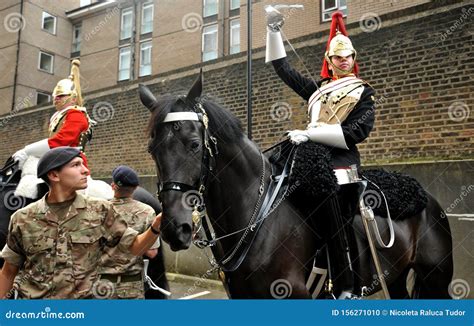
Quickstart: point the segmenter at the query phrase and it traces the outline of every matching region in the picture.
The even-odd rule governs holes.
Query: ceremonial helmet
[[[352,44],[352,43],[347,34],[343,20],[343,16],[341,12],[337,11],[332,15],[332,19],[330,33],[328,40],[322,68],[321,71],[321,77],[326,78],[331,77],[328,67],[330,65],[335,70],[342,73],[347,73],[351,72],[357,75],[358,73],[358,65],[356,62],[357,53]],[[343,57],[353,55],[354,63],[347,71],[343,71],[335,66],[331,61],[331,57],[336,55]]]
[[[61,95],[69,95],[73,97],[77,98],[77,104],[82,106],[82,98],[80,84],[80,73],[79,71],[80,61],[76,59],[72,61],[71,71],[69,77],[65,79],[60,80],[55,87],[53,91],[53,97]]]

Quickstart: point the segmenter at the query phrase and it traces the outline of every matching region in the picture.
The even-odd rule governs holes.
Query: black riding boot
[[[361,294],[356,289],[356,284],[355,280],[356,276],[354,272],[358,270],[355,265],[358,257],[357,246],[355,239],[354,231],[352,227],[353,218],[358,199],[357,188],[351,184],[341,186],[338,193],[329,200],[329,209],[332,213],[331,220],[328,221],[329,227],[329,237],[328,242],[332,277],[337,289],[341,289],[341,293],[338,299],[356,298]]]

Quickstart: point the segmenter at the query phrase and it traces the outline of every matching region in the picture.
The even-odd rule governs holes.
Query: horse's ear
[[[157,105],[155,105],[157,101],[155,97],[147,86],[142,84],[139,84],[139,93],[140,99],[143,105],[145,106],[152,112],[156,106]]]
[[[202,68],[201,68],[197,79],[194,83],[189,92],[186,98],[193,103],[196,102],[197,99],[201,97],[202,89]]]

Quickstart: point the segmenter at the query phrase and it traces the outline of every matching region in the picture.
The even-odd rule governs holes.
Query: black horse
[[[11,215],[17,210],[37,200],[28,198],[15,196],[14,192],[21,176],[21,170],[18,169],[16,163],[10,158],[2,169],[0,169],[0,248],[3,248],[6,242],[7,234]],[[158,250],[158,254],[152,259],[150,259],[148,274],[155,284],[161,288],[169,291],[169,285],[166,276],[163,250]],[[138,187],[134,193],[133,198],[150,206],[154,209],[156,214],[161,213],[161,206],[158,200],[144,188]],[[145,293],[146,299],[167,299],[167,297],[159,291],[148,289]],[[44,183],[38,186],[39,199],[46,193],[48,189]],[[0,269],[3,265],[4,259],[0,258]]]
[[[311,298],[305,284],[311,270],[316,250],[322,245],[312,228],[302,209],[289,200],[282,200],[275,203],[261,226],[255,220],[255,214],[262,205],[264,194],[271,182],[271,164],[255,144],[245,135],[237,118],[227,110],[212,102],[201,97],[202,86],[201,75],[186,96],[166,96],[157,100],[146,86],[140,85],[140,100],[152,113],[149,125],[149,150],[156,164],[159,181],[159,194],[163,208],[162,238],[176,251],[188,248],[196,231],[193,221],[201,205],[198,199],[190,202],[189,197],[202,195],[209,219],[202,218],[205,228],[213,230],[219,239],[212,248],[215,258],[225,273],[224,284],[231,298]],[[392,247],[378,252],[392,298],[407,298],[407,275],[412,268],[416,273],[413,296],[417,298],[449,298],[448,287],[453,274],[452,241],[449,226],[441,208],[435,199],[428,195],[428,203],[423,212],[400,221],[394,221],[396,240]],[[380,290],[380,284],[374,281],[375,270],[359,215],[354,221],[360,255],[360,278],[370,294]],[[376,216],[379,225],[386,225],[385,219]]]

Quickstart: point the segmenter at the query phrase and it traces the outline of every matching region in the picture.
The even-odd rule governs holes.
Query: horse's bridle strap
[[[201,120],[198,113],[194,112],[190,112],[186,111],[187,112],[172,112],[168,113],[163,121],[165,123],[169,122],[182,121],[201,121]]]
[[[166,182],[162,184],[159,184],[159,192],[173,191],[186,192],[192,190],[197,190],[197,188],[193,186],[186,184],[178,182]]]

